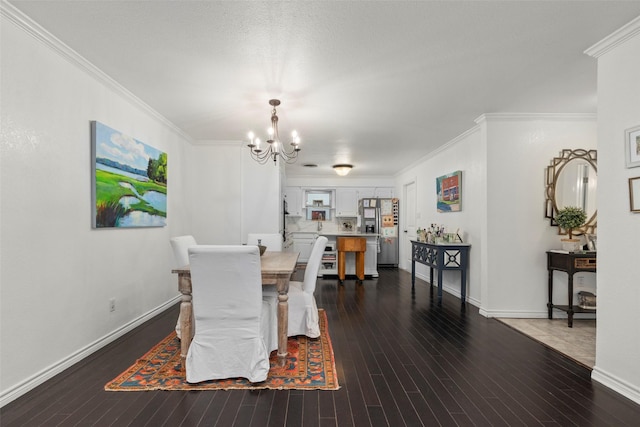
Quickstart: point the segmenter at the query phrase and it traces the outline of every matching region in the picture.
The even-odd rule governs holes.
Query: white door
[[[403,191],[404,195],[404,208],[400,210],[403,212],[403,217],[401,239],[401,251],[400,258],[405,260],[404,265],[400,266],[402,269],[411,270],[411,259],[412,257],[411,244],[410,240],[416,240],[417,236],[416,205],[416,185],[415,180],[404,185]]]

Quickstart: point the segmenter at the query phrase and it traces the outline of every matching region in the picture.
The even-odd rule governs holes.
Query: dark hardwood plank
[[[428,284],[418,279],[412,293],[409,272],[381,268],[379,278],[359,284],[354,280],[346,280],[340,285],[335,279],[319,280],[316,293],[317,305],[326,310],[341,388],[337,391],[235,390],[226,391],[144,392],[104,392],[104,384],[123,371],[174,328],[179,309],[177,305],[164,312],[13,402],[0,409],[2,427],[29,426],[260,426],[479,426],[636,426],[640,415],[640,406],[599,384],[591,382],[590,370],[495,320],[480,316],[477,309],[467,303],[462,311],[459,299],[445,293],[439,306]],[[294,278],[300,280],[305,270],[299,269]]]

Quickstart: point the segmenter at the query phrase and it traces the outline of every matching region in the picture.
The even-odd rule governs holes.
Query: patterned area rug
[[[271,367],[267,379],[260,383],[251,383],[243,378],[208,381],[196,384],[190,384],[186,382],[180,355],[180,343],[174,331],[148,352],[132,366],[116,378],[105,385],[105,391],[191,390],[266,389],[306,389],[335,390],[339,389],[332,346],[328,332],[326,311],[319,309],[321,337],[313,339],[304,336],[290,337],[288,341],[288,357],[284,367],[277,367],[277,352],[272,352],[270,360]]]

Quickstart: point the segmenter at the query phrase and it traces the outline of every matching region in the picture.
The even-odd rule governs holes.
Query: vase
[[[562,246],[562,250],[570,252],[575,252],[581,250],[581,248],[580,239],[571,238],[571,239],[567,238],[565,239],[561,239]]]

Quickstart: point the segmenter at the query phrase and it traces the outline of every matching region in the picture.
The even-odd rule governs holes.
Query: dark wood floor
[[[590,371],[501,323],[481,316],[473,305],[461,312],[459,300],[446,294],[441,307],[431,298],[428,284],[419,280],[412,295],[409,274],[398,270],[381,270],[379,280],[366,280],[361,286],[347,279],[340,287],[335,280],[319,280],[317,291],[318,305],[326,309],[341,387],[339,391],[310,391],[104,392],[103,385],[123,371],[174,327],[178,311],[177,306],[160,315],[24,396],[1,409],[1,426],[398,426],[535,426],[639,426],[640,406],[590,380]]]

